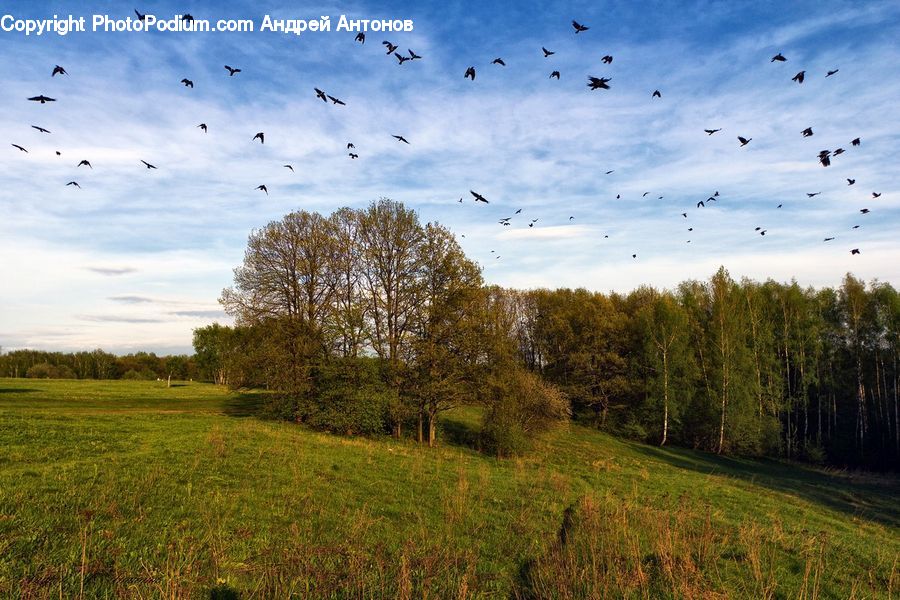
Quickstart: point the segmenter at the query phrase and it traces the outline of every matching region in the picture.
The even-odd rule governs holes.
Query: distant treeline
[[[141,352],[119,356],[98,349],[93,351],[69,352],[49,352],[33,350],[16,350],[0,354],[0,377],[46,378],[57,379],[118,379],[151,380],[169,378],[183,380],[199,378],[199,374],[194,357],[185,355],[158,356],[153,353]]]
[[[235,285],[223,292],[223,304],[238,320],[235,329],[216,325],[194,332],[198,365],[221,383],[267,386],[282,393],[284,416],[335,431],[357,432],[418,425],[420,441],[433,440],[435,415],[462,402],[482,403],[493,445],[513,449],[545,424],[566,413],[566,402],[577,420],[654,444],[670,443],[722,453],[782,457],[838,465],[896,469],[900,455],[900,411],[897,358],[900,347],[900,296],[889,284],[867,285],[848,274],[840,288],[818,290],[774,282],[734,281],[723,267],[706,282],[688,281],[669,292],[643,287],[627,295],[594,293],[582,289],[520,291],[484,286],[479,269],[465,256],[452,234],[438,224],[421,225],[414,211],[384,199],[363,210],[342,209],[327,217],[304,211],[292,213],[251,234],[243,265],[235,270]]]

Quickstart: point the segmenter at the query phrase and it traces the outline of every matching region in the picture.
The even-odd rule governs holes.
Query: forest
[[[467,403],[483,407],[484,422],[478,447],[501,456],[523,452],[538,433],[567,418],[623,436],[658,445],[677,445],[721,454],[776,457],[842,467],[896,470],[900,464],[900,414],[898,356],[900,341],[900,296],[889,283],[864,282],[847,273],[838,288],[807,289],[794,282],[735,280],[723,266],[706,281],[686,281],[670,291],[645,286],[625,294],[566,289],[516,290],[485,284],[479,266],[466,257],[452,232],[437,223],[421,223],[416,212],[386,198],[361,209],[343,208],[327,216],[298,210],[251,233],[244,260],[219,300],[235,319],[235,326],[215,324],[194,330],[195,356],[158,357],[147,352],[118,357],[104,352],[54,353],[15,351],[0,355],[0,375],[43,378],[200,378],[236,388],[269,389],[271,415],[341,434],[412,436],[432,446],[439,433],[439,414]],[[603,282],[584,282],[597,289]]]

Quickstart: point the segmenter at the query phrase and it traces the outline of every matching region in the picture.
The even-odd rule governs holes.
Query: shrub
[[[27,370],[25,377],[37,379],[72,379],[76,378],[75,374],[72,369],[65,365],[52,365],[46,362],[42,362],[34,365]]]

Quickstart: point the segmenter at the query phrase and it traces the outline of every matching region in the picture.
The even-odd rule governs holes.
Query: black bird
[[[792,79],[792,81],[796,81],[798,84],[802,84],[804,80],[805,75],[805,71],[799,71]]]
[[[31,127],[37,130],[42,133],[46,133],[48,134],[52,133],[48,130],[42,127],[32,125]]]
[[[387,49],[386,55],[387,53],[388,55],[393,53],[397,50],[398,46],[392,44],[391,42],[387,41],[383,41],[382,43]]]
[[[520,214],[522,211],[522,209],[517,209],[514,214]]]
[[[882,195],[881,193],[873,192],[872,195],[873,198],[878,198]]]
[[[560,72],[558,71],[554,71],[550,74],[549,78],[553,78],[555,77],[558,81],[560,78]]]
[[[57,156],[61,156],[61,152],[57,150],[56,152],[55,152]]]
[[[704,129],[705,132],[710,136],[717,132],[721,131],[721,128],[717,129]]]
[[[651,98],[652,97],[661,98],[661,94],[659,90],[655,90],[652,94]]]
[[[818,192],[814,193],[806,193],[806,195],[810,198],[812,198],[820,194],[821,194],[821,192]]]
[[[83,166],[87,166],[92,169],[92,167],[91,163],[87,160],[83,160],[78,163],[77,167]]]
[[[613,174],[614,170],[610,170],[605,173],[606,175]]]
[[[23,152],[28,153],[28,151],[23,147],[17,144],[11,144],[13,147],[18,149]]]
[[[589,76],[589,81],[588,86],[591,90],[604,89],[610,89],[608,83],[612,78],[600,78]]]
[[[632,254],[632,258],[635,259],[636,259],[637,255],[636,254]]]
[[[470,78],[473,82],[475,79],[476,75],[475,68],[471,66],[470,67],[469,66],[465,72],[464,77],[465,78]]]
[[[258,190],[263,191],[268,195],[268,191],[266,185],[261,185],[254,189]]]
[[[785,62],[787,59],[780,53],[778,53],[772,58],[770,62],[777,62],[775,61],[781,62]]]
[[[476,201],[479,201],[488,204],[489,202],[484,196],[474,191],[470,190],[471,195],[472,194]]]
[[[139,21],[143,22],[145,19],[146,15],[141,13],[136,9],[134,9],[134,11]]]
[[[693,230],[693,228],[691,227],[687,229],[689,230],[687,231],[692,232]]]
[[[534,224],[535,223],[529,223],[528,226],[529,228],[533,228]]]
[[[848,186],[855,184],[856,180],[854,179],[847,178],[848,184]]]
[[[589,27],[583,25],[574,20],[573,19],[572,24],[573,28],[575,29],[575,33],[577,34],[581,32],[588,31]]]
[[[778,204],[776,208],[780,209],[781,207],[782,209],[783,204]]]
[[[803,137],[809,137],[813,136],[813,131],[811,127],[807,127],[809,128],[804,129],[801,133]]]
[[[705,207],[705,205],[703,201],[699,201],[697,204],[698,209],[699,208],[701,207]]]
[[[818,156],[819,160],[823,167],[828,167],[831,163],[830,158],[830,154],[831,154],[829,150],[821,150]]]
[[[351,149],[356,147],[355,146],[352,142],[347,144],[347,149]]]
[[[545,47],[542,47],[542,50],[545,58],[546,58],[554,54],[556,52],[547,50]]]
[[[294,172],[292,165],[288,164],[283,165],[284,168],[287,168],[293,172]]]
[[[204,123],[202,123],[197,126],[197,127],[201,129],[204,133],[207,133],[208,132],[208,128],[206,124]]]
[[[645,196],[649,195],[649,192],[644,192],[642,196],[643,197],[647,197]]]
[[[687,213],[685,212],[683,213],[681,213],[684,218],[687,218]]]
[[[765,236],[765,235],[767,231],[768,230],[763,230],[759,232],[761,236]]]
[[[62,66],[56,65],[52,71],[51,76],[52,77],[53,77],[58,74],[65,75],[69,75],[66,71]]]
[[[410,60],[415,60],[423,58],[410,49],[408,49],[408,52],[410,56]]]
[[[755,231],[760,231],[761,229],[761,227],[757,227],[756,226]]]
[[[851,228],[853,229],[857,229],[861,226],[857,225],[855,225]]]
[[[256,138],[260,140],[261,144],[264,144],[265,135],[264,132],[259,132],[250,140],[255,142]]]
[[[834,69],[836,70],[829,70],[826,75],[825,77],[829,77],[835,74],[840,70],[838,69]]]
[[[404,143],[409,144],[408,140],[406,140],[403,136],[399,135],[392,135],[392,137],[393,137],[399,141]]]
[[[193,22],[194,18],[191,14],[187,13],[181,17],[181,20],[187,22]]]
[[[194,85],[193,81],[190,80],[186,78],[182,78],[181,82],[185,87],[189,87],[193,89]]]
[[[856,255],[860,254],[860,250],[858,249],[852,249],[851,252],[852,255]]]
[[[148,161],[141,160],[142,163],[146,166],[148,170],[151,169],[157,169],[157,167],[147,162]]]
[[[330,99],[334,105],[347,105],[342,101],[330,95],[328,95],[328,99]]]
[[[742,147],[748,144],[752,139],[753,138],[745,138],[741,136],[738,136],[738,140],[741,142],[740,147]]]
[[[493,60],[491,64],[497,64],[502,66],[506,66],[506,64],[503,60],[503,59],[498,57]]]
[[[352,159],[356,159],[358,158],[358,154],[354,153],[349,153],[349,157]]]
[[[846,151],[842,148],[838,148],[833,153],[832,152],[833,156],[837,156],[845,152]]]
[[[240,68],[233,68],[228,65],[224,65],[224,68],[229,71],[229,76],[233,76],[237,73],[238,73],[242,72]]]
[[[81,186],[75,181],[71,181],[67,183],[66,186],[74,186],[80,188]]]
[[[54,102],[57,100],[43,95],[28,98],[29,101],[34,101],[39,102],[44,105],[46,102]]]
[[[869,209],[865,208],[863,209],[861,209],[860,212],[862,214],[867,214],[871,211]]]
[[[365,42],[365,33],[363,32],[359,32],[355,37],[355,41],[360,42],[358,43],[364,44]]]
[[[570,216],[569,219],[570,221],[574,219],[574,216]]]
[[[317,97],[327,104],[328,100],[326,95],[324,91],[323,91],[318,88],[314,88]]]
[[[836,238],[832,237],[826,237],[828,238],[824,238],[823,242],[833,241]]]
[[[394,55],[398,60],[400,65],[407,61],[412,60],[411,58],[401,55],[398,53],[394,53]]]
[[[859,146],[861,142],[859,137],[852,139],[851,144],[853,146]]]
[[[613,56],[609,55],[605,55],[601,60],[604,64],[610,64],[613,60]]]

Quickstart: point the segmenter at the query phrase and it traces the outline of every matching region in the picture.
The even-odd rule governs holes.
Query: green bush
[[[34,365],[27,370],[26,377],[36,379],[73,379],[77,377],[71,368],[65,365],[52,365],[46,362],[42,362]]]

